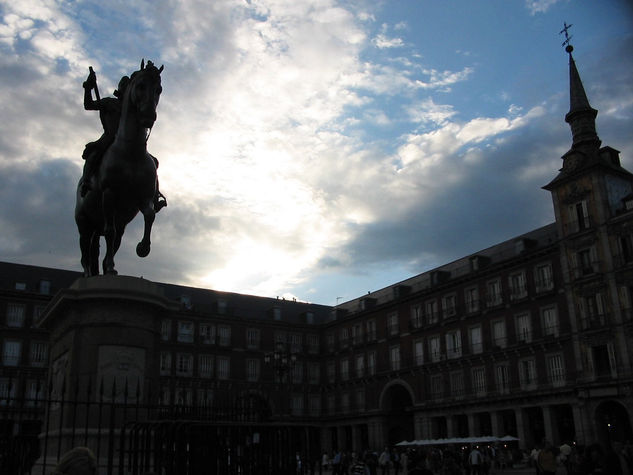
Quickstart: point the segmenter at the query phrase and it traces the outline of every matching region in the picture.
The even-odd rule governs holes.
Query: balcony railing
[[[456,346],[458,347],[450,348],[448,349],[446,354],[448,359],[454,359],[458,358],[462,356],[462,347],[460,346]]]
[[[3,355],[2,362],[4,366],[17,366],[20,362],[20,356],[7,355]]]
[[[503,297],[501,293],[497,293],[493,294],[487,295],[485,300],[486,302],[486,306],[489,308],[493,308],[498,306],[503,305],[504,301]]]
[[[542,293],[549,292],[553,290],[554,290],[554,283],[553,279],[539,279],[537,278],[535,282],[535,287],[536,293]]]
[[[622,267],[626,266],[631,265],[633,264],[633,255],[626,254],[622,253],[619,253],[615,255],[614,254],[613,259],[614,265],[617,267]]]
[[[580,279],[591,276],[600,272],[600,261],[592,261],[587,263],[574,266],[570,267],[570,275],[572,279]]]
[[[528,297],[528,294],[527,287],[522,287],[510,288],[510,299],[511,301],[515,301],[524,299]]]
[[[466,313],[470,315],[475,314],[481,311],[481,300],[478,299],[476,300],[467,301],[465,305],[465,309]]]
[[[580,325],[582,330],[590,330],[603,329],[607,323],[608,319],[607,314],[597,314],[589,316],[582,316],[580,320]]]
[[[580,220],[575,220],[569,221],[563,225],[565,235],[577,233],[589,229],[592,225],[592,220],[588,216]]]
[[[395,336],[399,334],[399,324],[397,323],[393,323],[391,324],[387,324],[386,327],[387,336]]]

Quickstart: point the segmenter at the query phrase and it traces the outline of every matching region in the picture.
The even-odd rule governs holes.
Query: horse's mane
[[[151,60],[148,60],[147,65],[141,64],[141,69],[134,72],[130,75],[130,80],[133,80],[137,76],[142,73],[156,76],[160,78],[160,74],[164,67],[162,64],[160,68],[157,68]]]

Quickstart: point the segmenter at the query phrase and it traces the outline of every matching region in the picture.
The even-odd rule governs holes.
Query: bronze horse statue
[[[147,152],[147,138],[156,118],[156,109],[162,89],[160,75],[164,67],[156,68],[149,60],[146,66],[142,60],[140,69],[132,74],[122,97],[121,113],[114,140],[105,151],[95,172],[91,188],[86,192],[81,190],[83,178],[78,183],[75,213],[75,219],[80,236],[81,262],[85,276],[99,275],[99,241],[101,236],[105,236],[106,252],[103,261],[103,274],[117,275],[113,258],[119,247],[126,226],[140,211],[144,218],[144,234],[135,251],[139,257],[146,257],[150,251],[150,235],[155,216],[154,200],[157,189],[156,160]]]

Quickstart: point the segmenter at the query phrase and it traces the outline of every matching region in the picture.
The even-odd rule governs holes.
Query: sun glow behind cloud
[[[432,262],[438,238],[428,234],[429,220],[451,216],[443,207],[464,190],[475,193],[478,182],[498,186],[489,172],[502,163],[509,168],[502,177],[523,183],[543,181],[558,164],[537,162],[537,153],[517,166],[508,157],[515,141],[541,123],[549,112],[532,101],[522,102],[503,88],[489,91],[498,103],[495,112],[469,110],[454,92],[477,82],[487,65],[474,43],[450,65],[426,59],[432,45],[414,43],[416,25],[412,17],[394,24],[381,20],[380,6],[370,2],[263,0],[182,1],[165,4],[140,1],[103,6],[100,2],[84,1],[80,10],[74,4],[39,1],[1,2],[0,46],[5,85],[0,87],[3,127],[0,133],[0,168],[36,173],[43,163],[67,163],[64,176],[80,173],[82,146],[100,134],[97,115],[81,109],[81,85],[90,64],[96,68],[102,95],[110,95],[121,75],[132,72],[141,56],[166,66],[162,75],[164,90],[148,149],[160,159],[159,177],[170,206],[158,215],[151,256],[141,263],[122,246],[119,271],[155,279],[265,295],[282,295],[323,273],[351,267],[350,273],[362,273],[363,264],[378,262],[401,269],[411,263]],[[69,212],[67,233],[62,262],[78,261],[74,232]],[[553,2],[527,2],[519,8],[526,17],[555,7]],[[59,208],[72,210],[73,183],[62,183]],[[27,252],[3,240],[0,245],[3,255],[36,254],[41,250]],[[631,104],[606,109],[626,120]],[[40,194],[21,215],[28,215],[49,196]],[[4,214],[0,220],[4,228],[16,228]],[[36,192],[53,185],[38,182],[31,185]],[[470,103],[485,99],[469,94]],[[109,35],[115,23],[120,34]]]

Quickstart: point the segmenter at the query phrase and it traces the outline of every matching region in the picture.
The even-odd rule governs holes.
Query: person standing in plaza
[[[539,453],[537,462],[542,475],[555,475],[557,468],[556,456],[554,452],[553,448],[550,443],[546,442],[542,448]]]
[[[468,463],[470,470],[471,475],[482,475],[481,469],[483,461],[483,456],[476,445],[471,451],[468,458]]]
[[[367,466],[364,462],[361,457],[356,456],[356,454],[353,454],[351,467],[350,470],[350,475],[366,475]]]
[[[337,449],[335,453],[334,457],[332,461],[332,474],[335,475],[340,475],[341,463],[342,456],[341,451]]]
[[[386,446],[383,451],[380,455],[378,462],[381,469],[381,471],[382,475],[389,475],[390,473],[390,463],[391,463],[389,450]]]

